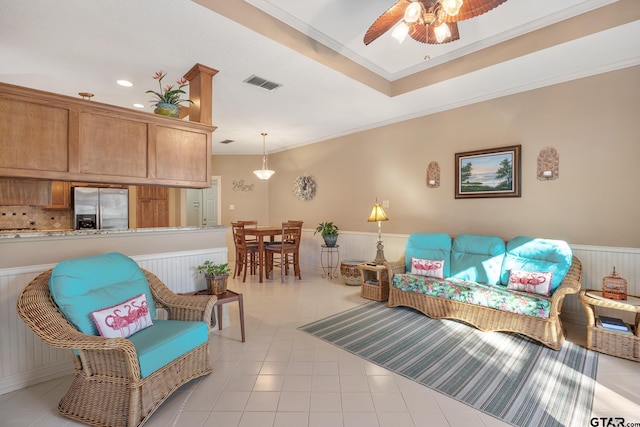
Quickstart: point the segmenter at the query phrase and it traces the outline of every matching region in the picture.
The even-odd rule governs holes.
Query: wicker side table
[[[607,354],[635,361],[640,361],[640,330],[639,326],[640,318],[640,297],[629,295],[626,301],[606,299],[602,295],[602,291],[589,289],[580,291],[579,298],[585,310],[587,317],[587,348]],[[601,307],[616,310],[635,313],[634,324],[628,325],[633,333],[628,333],[612,331],[601,327],[597,327],[596,318],[597,318],[596,307]]]
[[[361,297],[377,301],[383,301],[388,300],[389,294],[389,283],[387,270],[384,265],[371,265],[367,263],[361,263],[358,266],[362,280]]]

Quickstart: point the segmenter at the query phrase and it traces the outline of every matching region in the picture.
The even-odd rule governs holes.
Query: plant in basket
[[[209,294],[219,295],[227,291],[227,279],[231,272],[228,263],[217,264],[207,259],[205,262],[197,267],[199,273],[204,274],[207,284],[207,289]]]

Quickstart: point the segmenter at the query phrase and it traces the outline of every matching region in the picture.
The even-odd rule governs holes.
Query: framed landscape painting
[[[455,198],[521,197],[521,185],[520,174],[521,158],[520,154],[521,145],[465,152],[455,154],[456,183]]]

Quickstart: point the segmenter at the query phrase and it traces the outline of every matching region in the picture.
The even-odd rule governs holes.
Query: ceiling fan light
[[[417,22],[420,17],[422,13],[422,4],[418,0],[409,4],[405,10],[404,15],[404,20],[408,23],[412,23]]]
[[[451,37],[451,33],[449,28],[447,24],[443,22],[439,25],[435,27],[434,28],[434,33],[438,42],[438,43],[442,43],[443,41],[449,37]]]
[[[455,16],[458,14],[463,3],[463,0],[440,0],[442,7],[447,14],[447,15],[451,16]]]
[[[403,21],[401,21],[396,27],[393,31],[391,35],[395,39],[401,44],[406,37],[409,31],[409,26]]]

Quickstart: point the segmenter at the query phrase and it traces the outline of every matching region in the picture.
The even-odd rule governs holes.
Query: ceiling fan
[[[451,42],[459,39],[457,22],[475,17],[495,8],[507,0],[398,0],[369,27],[364,37],[364,44],[368,45],[395,26],[392,36],[401,42],[408,35],[415,40],[422,43],[439,44]]]

